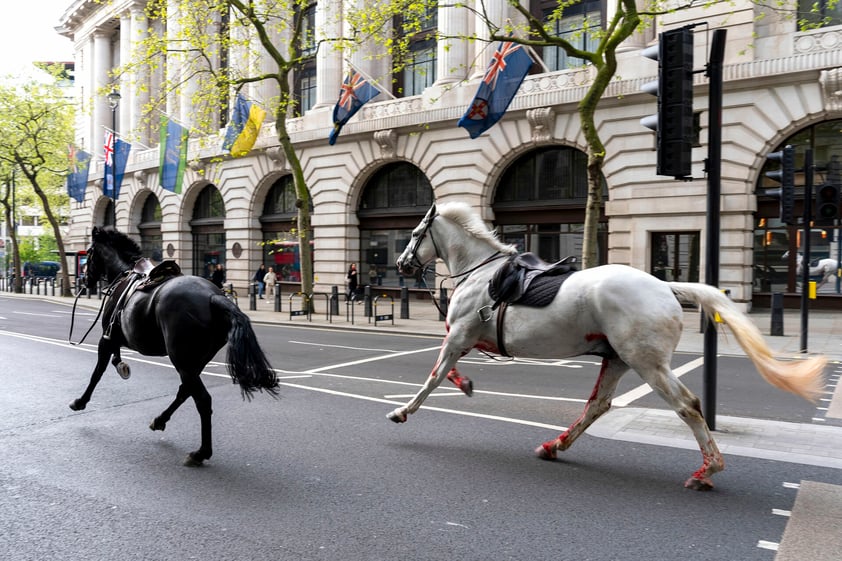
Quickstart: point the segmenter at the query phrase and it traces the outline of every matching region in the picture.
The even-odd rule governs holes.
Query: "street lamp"
[[[112,117],[112,151],[111,155],[112,159],[112,167],[111,165],[112,179],[111,187],[112,189],[112,226],[116,228],[116,153],[116,111],[122,95],[115,89],[113,89],[107,96],[108,103],[111,109]]]

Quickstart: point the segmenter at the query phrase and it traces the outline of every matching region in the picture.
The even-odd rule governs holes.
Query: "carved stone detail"
[[[833,69],[821,71],[819,82],[821,83],[824,99],[825,109],[832,112],[837,112],[842,111],[842,68],[837,67]]]
[[[532,131],[532,140],[535,142],[547,142],[553,138],[553,127],[555,120],[555,111],[550,107],[542,107],[528,110],[527,109],[526,116]]]
[[[266,155],[274,162],[277,169],[283,169],[286,164],[286,158],[281,147],[277,146],[265,149]]]
[[[392,129],[374,131],[374,138],[380,148],[382,158],[392,158],[395,156],[397,145],[397,133]]]

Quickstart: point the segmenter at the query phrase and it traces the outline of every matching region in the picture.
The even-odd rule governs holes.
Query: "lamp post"
[[[116,157],[116,113],[121,97],[120,93],[115,89],[113,89],[107,96],[108,103],[111,109],[112,117],[112,150],[111,155],[112,163],[111,167],[112,207],[112,226],[116,228]]]

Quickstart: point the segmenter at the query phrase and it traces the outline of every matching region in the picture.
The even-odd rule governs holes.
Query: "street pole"
[[[720,255],[720,207],[721,185],[721,130],[722,108],[722,69],[724,57],[725,42],[727,31],[723,29],[716,29],[713,33],[710,57],[707,74],[709,79],[709,136],[707,169],[708,180],[706,238],[706,257],[705,280],[707,284],[716,287],[719,283]],[[703,413],[709,429],[715,431],[717,369],[717,327],[715,321],[708,319],[704,335]]]
[[[812,204],[813,192],[813,151],[809,147],[805,151],[804,162],[805,184],[803,215],[802,219],[803,223],[803,250],[801,262],[802,266],[801,291],[801,321],[800,352],[808,353],[808,333],[810,265],[811,241]]]
[[[120,103],[121,96],[116,89],[112,89],[112,91],[106,96],[112,113],[112,146],[111,157],[112,161],[111,166],[111,181],[112,209],[112,225],[116,230],[116,202],[117,198],[116,193],[116,144],[117,136],[116,111]]]

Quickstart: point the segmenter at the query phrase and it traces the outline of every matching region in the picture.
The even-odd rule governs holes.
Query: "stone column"
[[[476,0],[478,12],[475,17],[476,36],[478,40],[473,43],[474,51],[470,54],[473,66],[470,70],[471,79],[479,78],[483,76],[496,46],[489,43],[490,35],[487,22],[483,17],[480,0]],[[486,10],[485,15],[497,26],[502,28],[507,18],[507,4],[505,0],[484,0]]]
[[[128,138],[131,132],[133,101],[135,88],[133,74],[122,74],[120,80],[115,83],[115,88],[121,95],[117,118],[117,130],[120,134],[120,138]],[[119,55],[119,65],[124,68],[131,62],[131,48],[132,26],[131,13],[123,12],[120,16]]]
[[[131,101],[126,104],[130,106],[130,116],[127,128],[131,130],[137,140],[144,144],[152,146],[149,132],[150,128],[144,120],[143,108],[149,103],[151,87],[150,74],[148,66],[144,64],[136,67],[132,77]],[[148,34],[148,23],[142,5],[133,4],[130,8],[130,12],[132,21],[130,42],[133,61],[139,60],[140,54],[141,42]],[[152,116],[153,127],[157,120]]]
[[[436,80],[434,84],[438,86],[458,82],[467,77],[469,71],[467,59],[467,40],[458,37],[468,35],[468,10],[463,7],[456,8],[451,5],[445,6],[439,5],[438,10],[438,26],[442,33],[449,38],[443,39],[437,42],[437,63]]]
[[[343,77],[343,68],[342,53],[334,48],[330,39],[338,38],[342,31],[342,5],[341,0],[328,0],[324,2],[318,2],[316,9],[315,25],[318,39],[322,42],[317,53],[316,87],[317,85],[316,102],[312,109],[333,106],[336,102]]]
[[[94,154],[101,155],[104,138],[104,127],[111,128],[111,110],[105,96],[106,90],[110,91],[111,80],[108,75],[112,65],[111,46],[111,34],[104,30],[96,30],[93,37],[93,53],[92,90],[89,95],[92,100],[93,130],[92,129],[91,148]]]

